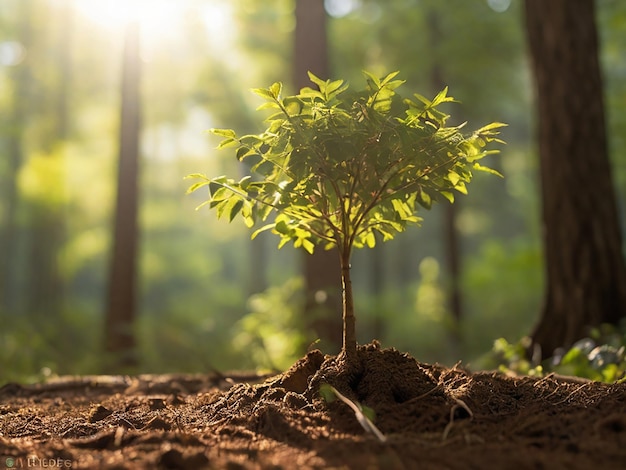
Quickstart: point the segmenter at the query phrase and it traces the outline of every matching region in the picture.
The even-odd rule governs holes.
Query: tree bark
[[[456,225],[459,200],[452,204],[445,203],[443,219],[443,237],[444,259],[448,280],[446,284],[447,300],[447,306],[451,314],[451,326],[448,331],[448,339],[450,343],[450,348],[455,354],[459,351],[461,343],[460,326],[462,315],[462,293],[460,280],[462,267],[462,248]],[[443,77],[441,55],[438,46],[442,41],[441,17],[437,9],[430,9],[427,16],[428,20],[429,49],[433,55],[431,63],[431,84],[434,89],[433,93],[437,93],[445,87],[445,81]]]
[[[122,93],[119,154],[118,181],[115,215],[115,222],[105,325],[105,347],[107,352],[112,353],[113,367],[124,367],[136,365],[134,353],[135,344],[134,327],[136,313],[137,270],[138,204],[139,148],[140,124],[139,66],[139,27],[137,23],[133,23],[128,26],[125,42],[122,77]]]
[[[338,349],[342,342],[340,313],[342,308],[339,290],[341,283],[341,274],[337,261],[339,255],[336,249],[325,251],[320,246],[313,255],[304,254],[304,269],[306,296],[305,313],[308,325],[328,347]],[[323,79],[329,78],[326,29],[326,14],[323,0],[296,0],[295,11],[296,22],[293,58],[293,83],[298,90],[305,86],[311,86],[307,72],[311,72]]]
[[[351,366],[356,364],[357,341],[356,340],[356,324],[354,312],[354,304],[351,277],[350,252],[350,248],[344,248],[340,257],[342,292],[342,310],[343,330],[342,353],[348,365]]]
[[[537,91],[538,131],[546,271],[546,293],[540,319],[532,334],[533,344],[539,346],[543,357],[550,356],[557,347],[566,347],[588,334],[588,328],[603,323],[615,324],[626,315],[626,273],[615,198],[607,149],[602,82],[598,56],[598,43],[593,0],[526,0],[525,9],[529,45]]]

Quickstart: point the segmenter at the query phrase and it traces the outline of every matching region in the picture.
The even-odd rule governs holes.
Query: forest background
[[[184,175],[199,171],[212,175],[246,171],[213,149],[218,141],[204,132],[211,127],[233,128],[243,132],[260,131],[259,101],[248,89],[281,81],[293,92],[294,0],[158,0],[138,3],[141,22],[141,145],[135,338],[134,364],[126,372],[199,372],[256,367],[285,368],[319,337],[304,312],[308,303],[300,253],[287,247],[279,251],[272,235],[251,241],[243,224],[223,224],[207,211],[194,211],[203,195],[186,196]],[[442,81],[460,102],[451,114],[475,128],[495,120],[509,123],[502,136],[508,143],[502,154],[488,163],[506,175],[503,180],[478,174],[470,195],[457,198],[453,211],[441,204],[422,214],[424,227],[401,234],[394,243],[356,252],[352,263],[360,342],[376,338],[424,361],[452,364],[459,360],[477,366],[499,336],[512,342],[529,333],[538,318],[544,287],[537,152],[534,133],[533,90],[520,0],[325,0],[330,78],[344,78],[360,87],[363,68],[381,76],[399,69],[408,89],[433,97]],[[54,374],[96,374],[106,369],[105,327],[116,196],[125,18],[111,3],[94,0],[0,0],[0,246],[0,381],[33,380]],[[617,0],[596,0],[596,7],[608,124],[609,148],[622,228],[626,221],[626,56],[626,4]],[[460,250],[451,270],[450,228]],[[336,346],[323,339],[317,346],[325,352],[336,352]],[[333,292],[316,292],[319,301]]]

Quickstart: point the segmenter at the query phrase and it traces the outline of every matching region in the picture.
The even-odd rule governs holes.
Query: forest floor
[[[360,373],[347,378],[338,371],[336,357],[324,357],[318,350],[309,353],[284,374],[265,379],[244,375],[178,376],[98,376],[63,378],[43,384],[26,386],[7,384],[0,389],[0,468],[160,469],[493,469],[626,469],[626,384],[611,385],[564,377],[511,377],[496,373],[471,373],[459,367],[450,368],[420,363],[407,355],[372,344],[359,348]],[[350,406],[340,400],[327,402],[317,393],[322,383],[328,383],[346,397],[376,411],[375,425],[384,435],[384,441],[363,429]]]

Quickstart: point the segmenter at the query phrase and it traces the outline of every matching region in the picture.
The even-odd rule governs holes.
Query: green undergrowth
[[[509,343],[504,337],[496,340],[487,360],[491,367],[503,372],[542,377],[551,373],[586,378],[591,380],[609,383],[626,382],[626,321],[618,327],[611,325],[603,325],[590,331],[589,336],[581,339],[572,345],[569,349],[563,348],[556,350],[553,356],[538,363],[527,357],[527,352],[532,344],[530,338],[526,337],[515,343]]]

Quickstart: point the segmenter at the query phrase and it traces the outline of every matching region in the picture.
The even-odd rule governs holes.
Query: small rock
[[[89,422],[92,423],[102,420],[111,415],[113,412],[102,405],[98,404],[93,406],[90,410],[89,415]]]

